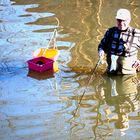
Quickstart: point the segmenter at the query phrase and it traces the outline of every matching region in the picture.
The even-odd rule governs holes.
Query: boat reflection
[[[51,70],[43,72],[38,72],[31,70],[29,70],[28,73],[28,75],[26,75],[30,77],[38,80],[42,80],[49,79],[54,77],[54,72]]]

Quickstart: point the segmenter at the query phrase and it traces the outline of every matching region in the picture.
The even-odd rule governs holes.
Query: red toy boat
[[[43,72],[47,70],[51,70],[52,69],[53,71],[53,66],[54,60],[41,56],[42,57],[38,57],[27,61],[28,65],[28,67],[31,71],[32,70],[39,72]]]

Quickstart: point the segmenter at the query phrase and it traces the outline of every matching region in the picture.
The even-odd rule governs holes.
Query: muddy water
[[[94,74],[91,73],[96,64],[98,59],[97,54],[97,46],[106,28],[115,24],[114,17],[116,10],[121,7],[126,7],[132,10],[132,25],[137,28],[140,28],[140,3],[138,0],[116,1],[110,1],[73,0],[69,1],[65,0],[55,1],[57,0],[12,0],[0,0],[0,139],[3,140],[88,140],[98,139],[121,140],[131,139],[136,140],[140,139],[140,127],[139,123],[140,115],[140,92],[139,83],[140,75],[109,77],[103,74],[106,65],[100,65]],[[56,39],[56,43],[60,53],[57,61],[59,69],[58,73],[47,72],[40,74],[28,70],[27,61],[33,58],[32,54],[37,49],[47,47],[55,28],[58,32]]]

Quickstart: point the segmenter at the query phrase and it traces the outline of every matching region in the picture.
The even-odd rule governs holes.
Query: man
[[[137,60],[137,57],[138,49],[140,49],[140,30],[133,28],[129,26],[131,20],[131,16],[130,12],[126,9],[119,9],[117,12],[116,18],[117,22],[117,26],[115,27],[109,28],[106,32],[98,47],[98,54],[100,58],[103,58],[106,53],[106,58],[108,65],[107,72],[110,73],[117,74],[115,73],[128,74],[132,74],[136,73],[137,69],[140,64],[140,61]]]

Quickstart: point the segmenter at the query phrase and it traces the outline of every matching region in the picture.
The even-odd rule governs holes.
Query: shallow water
[[[97,1],[85,0],[81,1],[77,0],[70,0],[72,1],[62,0],[58,1],[54,0],[29,0],[25,1],[21,0],[0,0],[0,87],[0,139],[4,140],[88,140],[99,139],[114,140],[136,140],[140,139],[140,127],[139,123],[140,115],[140,91],[139,83],[140,75],[126,76],[113,76],[109,77],[104,74],[105,64],[99,65],[95,71],[93,71],[98,60],[97,51],[98,44],[106,28],[115,24],[114,17],[116,10],[121,7],[126,7],[132,10],[132,25],[137,28],[140,28],[140,2],[137,0],[132,0],[122,1],[124,0],[113,1],[109,0],[105,2],[101,0]],[[47,47],[50,39],[55,29],[58,31],[56,39],[56,43],[59,51],[58,62],[59,71],[54,74],[51,70],[41,74],[28,70],[27,61],[33,58],[33,52],[37,49]]]

